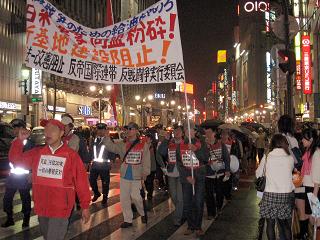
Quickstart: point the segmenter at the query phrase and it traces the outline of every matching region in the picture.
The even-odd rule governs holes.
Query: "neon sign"
[[[264,1],[249,1],[244,4],[244,10],[249,13],[250,12],[268,12],[269,10],[269,3],[268,3]]]
[[[310,40],[310,36],[302,36],[302,65],[303,71],[302,69],[303,85],[303,90],[304,94],[312,94],[312,86],[311,67],[311,57]]]

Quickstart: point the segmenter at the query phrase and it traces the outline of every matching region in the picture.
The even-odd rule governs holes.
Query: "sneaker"
[[[104,205],[107,203],[108,197],[104,195],[103,198],[102,202],[100,202]]]
[[[193,234],[195,232],[193,231],[195,230],[191,229],[188,228],[184,233],[184,235],[188,236],[189,235]]]
[[[196,229],[196,235],[197,237],[201,237],[205,235],[205,234],[202,229],[198,229],[197,231]]]
[[[122,228],[128,228],[133,226],[133,224],[132,223],[124,222],[119,226]]]
[[[25,216],[23,220],[22,228],[26,228],[29,227],[30,217],[29,216]]]
[[[6,228],[10,226],[13,226],[15,224],[13,219],[11,218],[7,218],[6,222],[1,225],[1,227]]]
[[[99,195],[94,195],[93,199],[92,197],[92,202],[96,202],[97,200],[101,195],[99,192]]]
[[[145,216],[141,216],[141,219],[142,223],[146,224],[147,222],[147,217]]]

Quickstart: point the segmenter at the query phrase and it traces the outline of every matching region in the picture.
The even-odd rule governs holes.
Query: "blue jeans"
[[[197,230],[201,229],[203,213],[204,206],[205,188],[205,178],[206,177],[203,176],[196,178],[195,185],[195,195],[193,196],[192,184],[188,183],[182,183],[183,199],[183,208],[184,216],[186,217],[188,225],[188,228],[193,230]]]

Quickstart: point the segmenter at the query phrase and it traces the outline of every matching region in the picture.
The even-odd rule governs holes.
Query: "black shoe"
[[[30,217],[31,216],[25,216],[23,220],[22,228],[25,228],[29,227]]]
[[[11,218],[7,218],[6,222],[1,225],[1,227],[6,228],[10,226],[13,226],[15,224],[13,219]]]
[[[147,217],[145,216],[141,216],[141,219],[142,223],[146,224],[147,222]]]
[[[147,198],[148,200],[152,200],[153,197],[151,193],[151,195],[147,194]]]
[[[124,222],[119,226],[122,228],[128,228],[133,226],[133,224],[132,223]]]
[[[108,197],[104,195],[103,198],[102,202],[100,202],[104,205],[107,204]]]
[[[96,202],[97,200],[101,195],[101,194],[97,195],[94,195],[93,199],[92,197],[92,202]]]

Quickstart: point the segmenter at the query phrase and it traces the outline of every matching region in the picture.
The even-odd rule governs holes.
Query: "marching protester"
[[[73,117],[69,114],[63,114],[61,118],[61,123],[65,126],[64,128],[64,132],[63,141],[67,143],[69,147],[76,151],[77,152],[79,151],[80,139],[76,134],[74,134],[72,130],[74,126],[74,121]]]
[[[75,193],[79,197],[82,210],[82,218],[85,224],[89,221],[90,215],[89,209],[90,199],[90,193],[87,175],[84,167],[78,154],[65,143],[61,140],[64,134],[64,126],[60,121],[51,119],[52,120],[42,120],[41,124],[45,129],[45,137],[47,145],[23,152],[23,141],[30,137],[30,132],[24,129],[20,129],[18,138],[14,140],[9,152],[9,157],[14,163],[15,167],[24,167],[32,170],[32,184],[33,192],[34,210],[38,217],[40,226],[40,230],[45,239],[63,239],[66,234],[69,221],[68,219],[75,203]]]
[[[309,219],[312,212],[307,195],[309,193],[314,193],[315,198],[319,196],[318,186],[320,177],[320,167],[319,150],[317,150],[317,144],[318,138],[316,129],[305,129],[302,133],[302,141],[305,151],[303,157],[302,156],[303,163],[301,171],[301,175],[303,178],[303,187],[296,190],[296,204],[298,211],[300,230],[298,237],[298,239],[308,239],[309,236],[308,231]]]
[[[125,142],[113,143],[108,135],[103,140],[106,150],[120,155],[122,162],[120,170],[120,201],[124,218],[124,222],[121,224],[121,228],[127,228],[132,226],[133,215],[131,207],[131,201],[135,204],[138,212],[141,216],[141,221],[146,224],[146,217],[144,212],[143,201],[142,197],[140,195],[140,191],[142,187],[143,181],[145,181],[150,172],[150,148],[149,144],[139,138],[138,134],[139,132],[139,128],[137,124],[133,122],[129,122],[127,130],[127,141]]]
[[[183,142],[183,135],[184,133],[182,125],[174,125],[173,133],[174,137],[170,140],[170,134],[168,133],[165,138],[161,143],[158,148],[157,155],[157,161],[161,167],[163,171],[168,177],[169,192],[172,200],[175,206],[175,211],[173,215],[174,225],[179,227],[182,223],[183,213],[183,198],[182,187],[179,173],[177,165],[177,155],[178,149]],[[168,159],[167,165],[163,159]]]
[[[294,205],[294,186],[292,180],[292,172],[294,168],[294,160],[290,154],[289,149],[289,144],[284,136],[280,134],[277,134],[272,137],[269,153],[263,157],[256,172],[257,177],[266,176],[266,183],[262,199],[259,205],[260,207],[260,215],[262,220],[266,219],[267,223],[267,236],[269,240],[273,240],[277,239],[275,235],[275,223],[277,222],[279,228],[279,232],[282,237],[281,239],[290,240],[292,235],[291,230],[292,212]]]
[[[30,218],[31,206],[31,198],[30,194],[31,184],[29,172],[23,169],[15,169],[13,165],[15,164],[14,159],[9,159],[11,167],[10,175],[7,177],[5,185],[6,188],[3,200],[3,207],[4,211],[7,215],[6,222],[1,225],[4,228],[14,225],[13,212],[13,199],[16,192],[19,191],[22,202],[22,211],[24,216],[23,219],[22,227],[28,227]],[[10,123],[13,129],[14,134],[17,138],[20,130],[21,129],[26,129],[26,124],[23,120],[19,119],[13,119]],[[23,143],[23,151],[28,151],[34,147],[34,143],[30,139],[26,139]]]
[[[107,126],[103,123],[99,123],[95,125],[97,130],[96,133],[96,137],[90,150],[90,155],[92,160],[92,164],[90,170],[90,176],[89,178],[91,187],[94,194],[93,199],[92,197],[92,202],[96,202],[101,195],[99,191],[97,183],[98,177],[100,177],[102,184],[102,191],[103,195],[102,204],[106,204],[108,199],[109,188],[110,182],[110,176],[111,162],[114,158],[114,154],[106,150],[104,145],[103,140],[106,134]]]
[[[205,188],[206,166],[208,162],[209,154],[206,144],[195,137],[196,130],[194,122],[190,122],[190,128],[191,144],[187,136],[177,149],[177,164],[181,182],[182,184],[184,217],[186,217],[188,225],[188,230],[183,234],[188,235],[191,235],[195,230],[198,237],[205,235],[201,227],[203,214]],[[184,124],[185,135],[189,136],[187,123]],[[194,176],[192,179],[192,169],[193,168]],[[193,186],[195,191],[193,196]]]
[[[206,202],[208,214],[208,219],[210,220],[216,217],[217,212],[220,213],[223,205],[225,187],[224,189],[224,183],[230,176],[230,158],[227,146],[218,139],[217,133],[218,129],[216,128],[206,127],[205,130],[206,142],[209,149],[210,153],[209,161],[207,167],[207,175],[205,180],[206,198]]]
[[[147,199],[152,201],[154,189],[154,182],[156,171],[156,147],[157,143],[155,141],[154,137],[151,133],[147,133],[146,136],[146,141],[150,146],[150,173],[147,177],[145,181],[145,185],[147,193]]]

